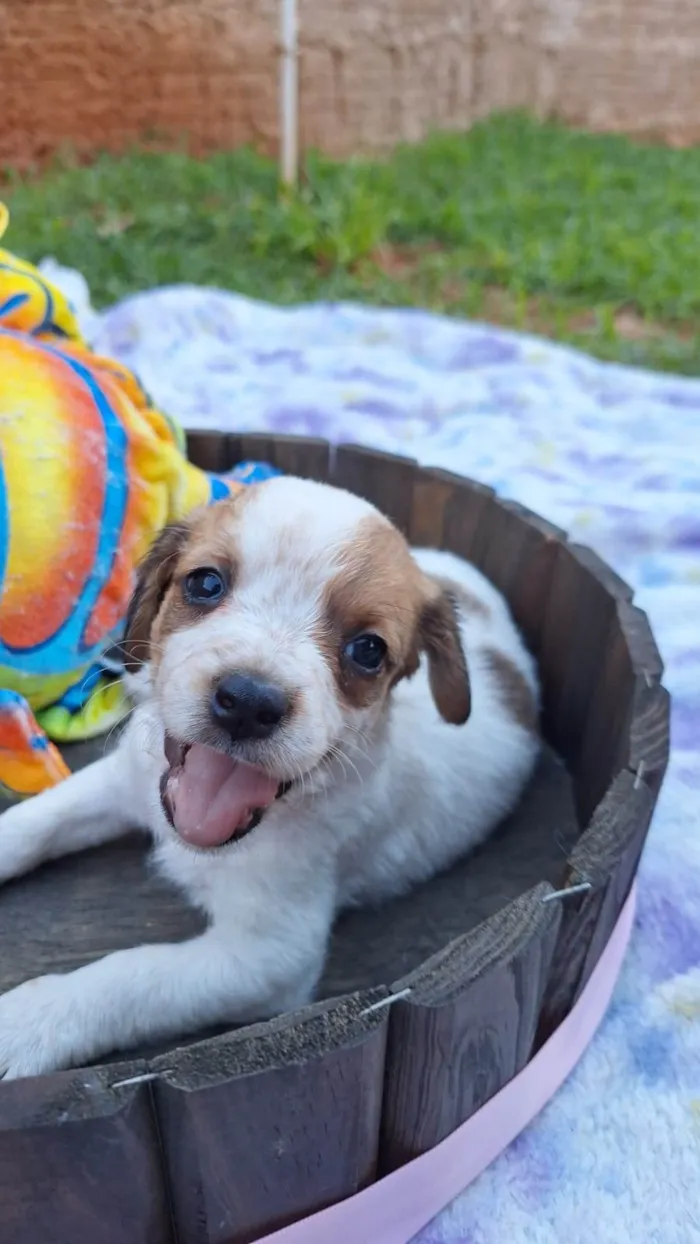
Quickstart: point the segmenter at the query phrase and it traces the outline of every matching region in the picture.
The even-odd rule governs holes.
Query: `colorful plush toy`
[[[105,661],[105,654],[118,640],[133,582],[135,567],[163,525],[274,471],[260,464],[245,464],[228,476],[212,476],[190,465],[184,454],[184,437],[173,421],[154,408],[133,374],[113,361],[94,355],[82,339],[70,303],[33,267],[0,248],[0,784],[15,795],[33,794],[62,779],[69,772],[55,744],[98,736],[122,718],[127,708],[117,670]],[[9,219],[0,203],[0,238]]]

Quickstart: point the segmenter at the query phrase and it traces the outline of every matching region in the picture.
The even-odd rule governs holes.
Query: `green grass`
[[[700,148],[683,151],[634,144],[622,138],[590,135],[508,114],[490,119],[464,135],[436,135],[419,146],[401,148],[386,162],[364,160],[336,163],[316,156],[308,159],[300,191],[291,197],[279,194],[274,163],[244,149],[198,161],[184,153],[131,152],[121,158],[102,156],[86,168],[66,160],[37,175],[8,174],[0,191],[13,212],[7,245],[34,260],[48,253],[84,271],[99,306],[138,289],[176,280],[213,284],[283,303],[312,298],[352,298],[383,304],[420,305],[540,331],[581,345],[600,356],[700,374]]]

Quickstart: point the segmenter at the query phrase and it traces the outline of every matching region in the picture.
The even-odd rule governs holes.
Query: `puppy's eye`
[[[379,671],[385,659],[387,652],[387,646],[382,638],[374,634],[363,634],[352,639],[345,645],[344,652],[345,657],[360,670],[369,673],[375,673]]]
[[[195,569],[186,575],[183,585],[183,592],[186,602],[194,605],[211,606],[216,604],[222,599],[226,592],[226,583],[221,573],[213,568],[205,567]]]

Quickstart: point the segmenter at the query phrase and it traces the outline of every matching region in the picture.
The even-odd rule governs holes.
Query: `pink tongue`
[[[200,744],[193,744],[186,755],[183,769],[169,778],[168,787],[175,828],[183,839],[199,846],[210,847],[222,844],[247,825],[254,809],[267,807],[274,801],[279,783],[259,769],[236,761],[213,749]]]

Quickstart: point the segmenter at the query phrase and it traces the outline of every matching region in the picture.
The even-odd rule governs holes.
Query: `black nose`
[[[230,674],[219,681],[213,693],[211,706],[214,719],[234,740],[265,739],[277,728],[290,707],[288,697],[281,688],[246,674]]]

